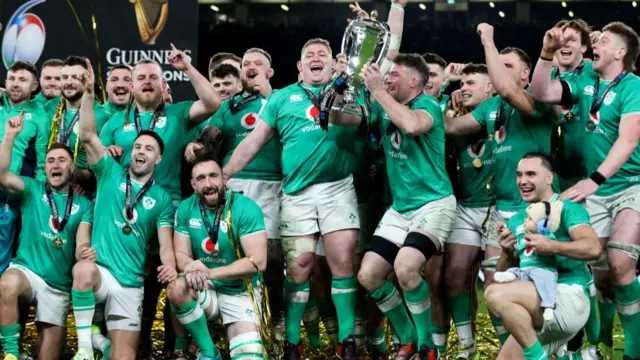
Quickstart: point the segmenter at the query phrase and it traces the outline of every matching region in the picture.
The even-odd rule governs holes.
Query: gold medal
[[[483,165],[482,161],[479,158],[475,158],[472,163],[474,167],[479,169],[479,167],[480,169]]]
[[[127,235],[131,234],[132,230],[131,226],[129,225],[125,225],[122,230],[125,235]]]
[[[55,247],[59,249],[60,248],[62,247],[63,243],[63,242],[59,236],[57,236],[54,241],[53,243]]]
[[[565,116],[566,121],[570,121],[573,117],[574,116],[572,112],[570,112],[572,111],[568,112]]]
[[[596,123],[592,120],[590,119],[586,124],[586,126],[587,130],[592,131],[594,131],[596,127]]]
[[[214,257],[218,257],[219,253],[218,251],[213,251],[215,252],[212,252],[211,256]]]

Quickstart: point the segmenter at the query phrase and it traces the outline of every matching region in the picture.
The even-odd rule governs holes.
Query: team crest
[[[401,146],[402,142],[402,138],[400,133],[399,130],[396,130],[391,134],[390,139],[391,144],[394,148],[399,150]]]
[[[243,128],[251,130],[257,125],[258,120],[260,119],[258,114],[254,113],[248,113],[242,117],[240,122]]]
[[[608,92],[603,101],[604,105],[610,105],[614,100],[616,96],[616,93],[612,92]]]
[[[594,86],[590,85],[589,85],[584,88],[584,94],[589,95],[593,95],[595,94],[595,90]]]
[[[215,245],[212,240],[208,237],[203,240],[201,244],[201,248],[206,254],[210,255],[219,251],[219,245],[216,241]]]
[[[320,114],[320,112],[318,108],[314,105],[311,105],[306,109],[305,114],[306,118],[311,121],[316,122],[316,120]]]
[[[497,111],[492,111],[489,115],[489,117],[491,120],[495,120],[497,116]]]
[[[72,132],[77,135],[79,132],[79,122],[76,122],[74,125]]]
[[[122,214],[125,220],[130,224],[135,224],[138,218],[138,214],[136,209],[134,207],[133,212],[133,217],[134,218],[130,219],[127,218],[126,209],[124,209],[122,210]]]
[[[156,128],[164,128],[167,122],[167,120],[166,116],[160,116],[154,126]]]
[[[156,202],[156,200],[150,197],[143,197],[143,199],[142,203],[145,210],[150,210],[155,206]]]
[[[225,220],[220,222],[220,231],[224,232],[222,233],[227,233],[228,229],[227,223],[226,222],[226,218]]]
[[[495,132],[495,139],[497,144],[499,144],[503,143],[506,138],[507,134],[506,135],[506,130],[504,126],[503,125],[500,129]]]
[[[32,114],[30,113],[25,113],[24,115],[24,119],[27,120],[31,120],[32,118]]]
[[[477,145],[473,144],[467,147],[467,151],[470,157],[475,158],[477,158],[482,157],[485,151],[485,146],[484,141],[479,149],[478,150]]]
[[[135,124],[131,123],[127,124],[126,123],[123,127],[123,132],[126,132],[133,131],[137,128],[135,128]]]
[[[74,215],[77,214],[80,209],[80,206],[77,204],[73,204],[71,210],[70,215]]]
[[[594,114],[592,113],[589,114],[589,119],[586,124],[586,127],[587,131],[592,132],[597,128],[600,122],[599,119],[600,114],[599,111]]]

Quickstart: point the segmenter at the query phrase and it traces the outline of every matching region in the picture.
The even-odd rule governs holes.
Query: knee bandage
[[[249,333],[244,333],[231,338],[229,342],[230,356],[234,360],[262,358],[264,355],[264,348],[260,334],[257,332],[247,332]]]
[[[482,261],[481,263],[481,267],[483,270],[490,271],[496,271],[496,267],[500,256],[494,256]]]
[[[300,237],[283,237],[282,241],[282,245],[285,256],[286,263],[288,264],[296,259],[300,256],[305,253],[316,253],[316,240],[310,238]]]
[[[610,241],[607,246],[608,249],[614,249],[623,252],[630,257],[636,261],[638,261],[640,254],[640,245],[623,243],[619,242],[614,242]]]

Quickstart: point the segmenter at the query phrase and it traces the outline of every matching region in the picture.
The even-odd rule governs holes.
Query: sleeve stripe
[[[174,227],[173,224],[169,223],[160,223],[158,227],[158,228],[162,228],[167,227],[172,228]]]
[[[633,111],[631,112],[623,113],[620,117],[621,120],[628,116],[635,115],[640,115],[640,111]]]
[[[259,230],[254,232],[242,235],[241,238],[243,238],[247,236],[249,236],[263,232],[266,232],[266,229],[262,229],[264,230]]]
[[[174,228],[174,230],[175,232],[185,236],[189,236],[191,235],[187,232],[182,231]]]
[[[588,223],[577,223],[579,224],[575,224],[568,228],[568,232],[571,232],[574,228],[585,225],[586,226],[590,226],[590,224]]]
[[[87,224],[92,226],[93,223],[85,220],[84,220],[83,220],[79,223],[84,224],[82,223]]]

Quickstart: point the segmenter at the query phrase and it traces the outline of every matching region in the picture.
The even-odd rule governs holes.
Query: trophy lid
[[[376,20],[378,15],[378,11],[376,10],[372,10],[370,16],[371,20]]]

